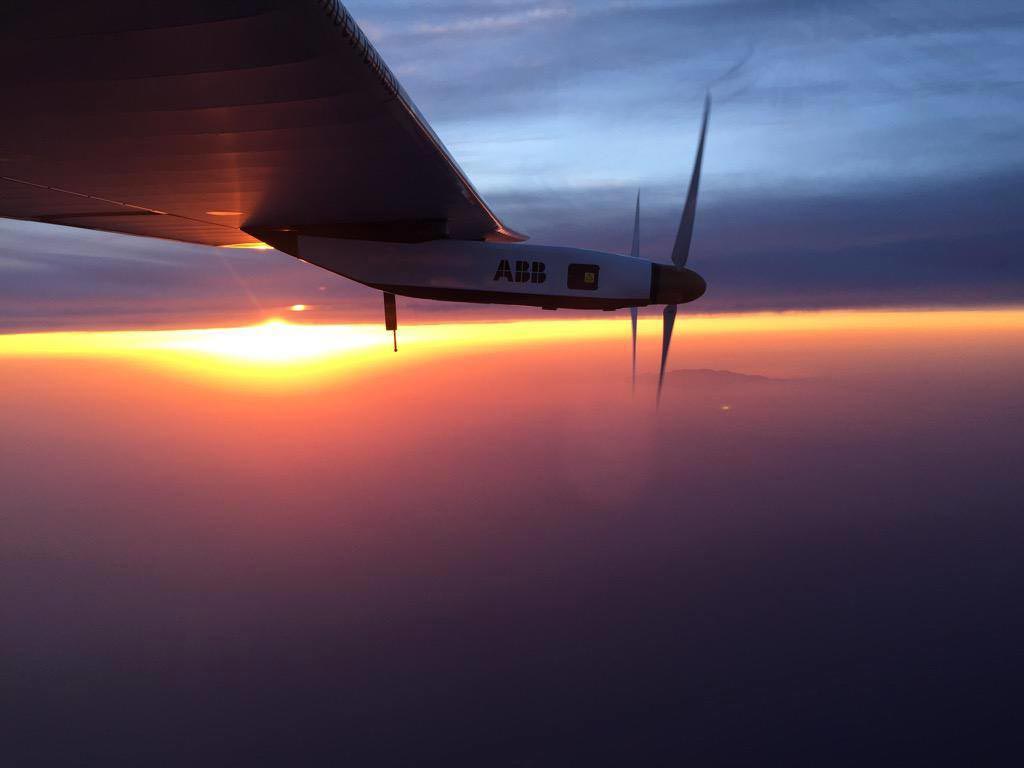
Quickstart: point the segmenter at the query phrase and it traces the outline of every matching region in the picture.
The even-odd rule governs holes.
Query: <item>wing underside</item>
[[[6,4],[0,28],[0,97],[8,112],[0,124],[0,216],[216,245],[256,242],[242,231],[314,231],[344,237],[403,240],[441,238],[511,241],[525,239],[503,225],[472,186],[345,9],[335,0],[176,0],[172,2],[109,0],[102,2],[17,0]]]

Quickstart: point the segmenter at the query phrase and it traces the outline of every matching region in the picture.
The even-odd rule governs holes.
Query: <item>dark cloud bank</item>
[[[935,189],[904,188],[877,194],[801,196],[752,196],[706,205],[696,234],[692,266],[708,278],[710,292],[693,308],[700,312],[892,306],[973,306],[1019,304],[1024,297],[1024,228],[1019,225],[1019,203],[1024,197],[1024,176],[972,181]],[[17,330],[95,326],[185,324],[207,318],[257,320],[297,302],[315,305],[322,309],[320,318],[346,321],[376,319],[380,301],[374,292],[275,252],[228,251],[13,222],[0,222],[0,329]],[[494,196],[494,205],[526,224],[535,241],[621,251],[628,248],[631,223],[629,192],[608,189],[602,193]],[[677,213],[666,190],[656,189],[644,218],[643,251],[660,260],[671,250]],[[412,317],[431,317],[465,309],[486,318],[498,310],[406,302]],[[530,312],[514,309],[500,313],[524,316]]]

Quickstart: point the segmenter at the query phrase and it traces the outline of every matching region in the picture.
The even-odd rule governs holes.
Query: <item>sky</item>
[[[1018,65],[1024,52],[1024,12],[1011,0],[841,3],[794,0],[603,2],[357,2],[348,5],[425,115],[500,217],[536,242],[625,252],[629,247],[635,194],[643,195],[642,255],[667,260],[693,157],[703,93],[710,89],[715,100],[694,244],[693,265],[711,286],[698,311],[889,306],[1005,305],[1020,302],[1024,281],[1019,210],[1024,198],[1024,86]],[[275,253],[223,255],[205,249],[65,231],[24,223],[0,222],[0,327],[25,329],[83,324],[92,327],[130,322],[189,323],[189,316],[216,314],[257,318],[264,308],[302,303],[335,309],[334,321],[378,311],[373,293]],[[412,311],[429,315],[453,309],[414,303]]]
[[[680,312],[661,407],[655,407],[661,318],[642,315],[637,385],[631,382],[628,316],[399,301],[399,354],[380,323],[380,294],[274,251],[215,249],[0,219],[0,756],[16,766],[347,764],[360,766],[997,765],[1020,753],[1019,692],[1024,684],[1019,445],[1024,429],[1024,270],[1021,243],[1024,12],[1014,3],[657,0],[545,3],[354,0],[347,4],[481,192],[507,223],[544,243],[627,251],[637,188],[642,195],[643,255],[666,261],[692,161],[702,99],[709,88],[715,100],[691,265],[709,279],[708,295]]]

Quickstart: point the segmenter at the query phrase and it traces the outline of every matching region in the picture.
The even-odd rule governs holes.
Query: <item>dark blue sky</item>
[[[1024,198],[1024,8],[1011,1],[842,3],[787,0],[600,2],[424,2],[357,0],[349,5],[430,122],[505,221],[541,242],[623,251],[628,248],[634,195],[642,189],[644,256],[667,258],[694,150],[701,98],[709,87],[716,97],[692,262],[712,286],[698,310],[897,305],[1007,304],[1024,297],[1021,209]],[[373,293],[275,254],[221,256],[208,250],[3,223],[0,251],[0,325],[18,327],[82,321],[74,306],[87,303],[93,319],[138,304],[159,321],[198,309],[223,312],[325,300],[344,313],[362,313],[378,303]]]
[[[633,195],[641,187],[645,198],[646,256],[666,258],[692,157],[702,95],[709,88],[716,97],[694,261],[716,282],[708,306],[790,306],[924,302],[1003,302],[1024,296],[1018,209],[1024,201],[1024,78],[1024,11],[1018,2],[830,2],[791,0],[512,3],[508,2],[418,3],[373,1],[349,4],[462,163],[510,221],[540,239],[611,249],[626,248]]]

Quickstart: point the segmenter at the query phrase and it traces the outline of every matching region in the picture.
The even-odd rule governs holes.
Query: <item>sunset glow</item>
[[[267,377],[298,380],[312,373],[351,371],[354,367],[395,360],[401,363],[450,353],[485,353],[513,345],[563,342],[577,345],[582,353],[596,340],[628,342],[626,317],[607,317],[599,319],[584,319],[486,323],[451,323],[402,327],[398,333],[402,352],[396,359],[390,347],[390,336],[377,324],[318,325],[289,323],[277,318],[247,327],[128,331],[49,332],[0,336],[0,358],[116,358],[183,368],[199,376]],[[1024,309],[997,310],[915,311],[853,311],[766,313],[684,317],[676,344],[710,350],[724,358],[741,352],[757,360],[759,351],[767,354],[767,347],[751,338],[771,336],[771,344],[795,337],[818,337],[853,345],[851,355],[860,347],[878,345],[878,340],[922,333],[933,339],[953,339],[981,331],[1024,333]],[[640,319],[641,359],[658,351],[645,340],[657,337],[661,319],[649,317]]]

